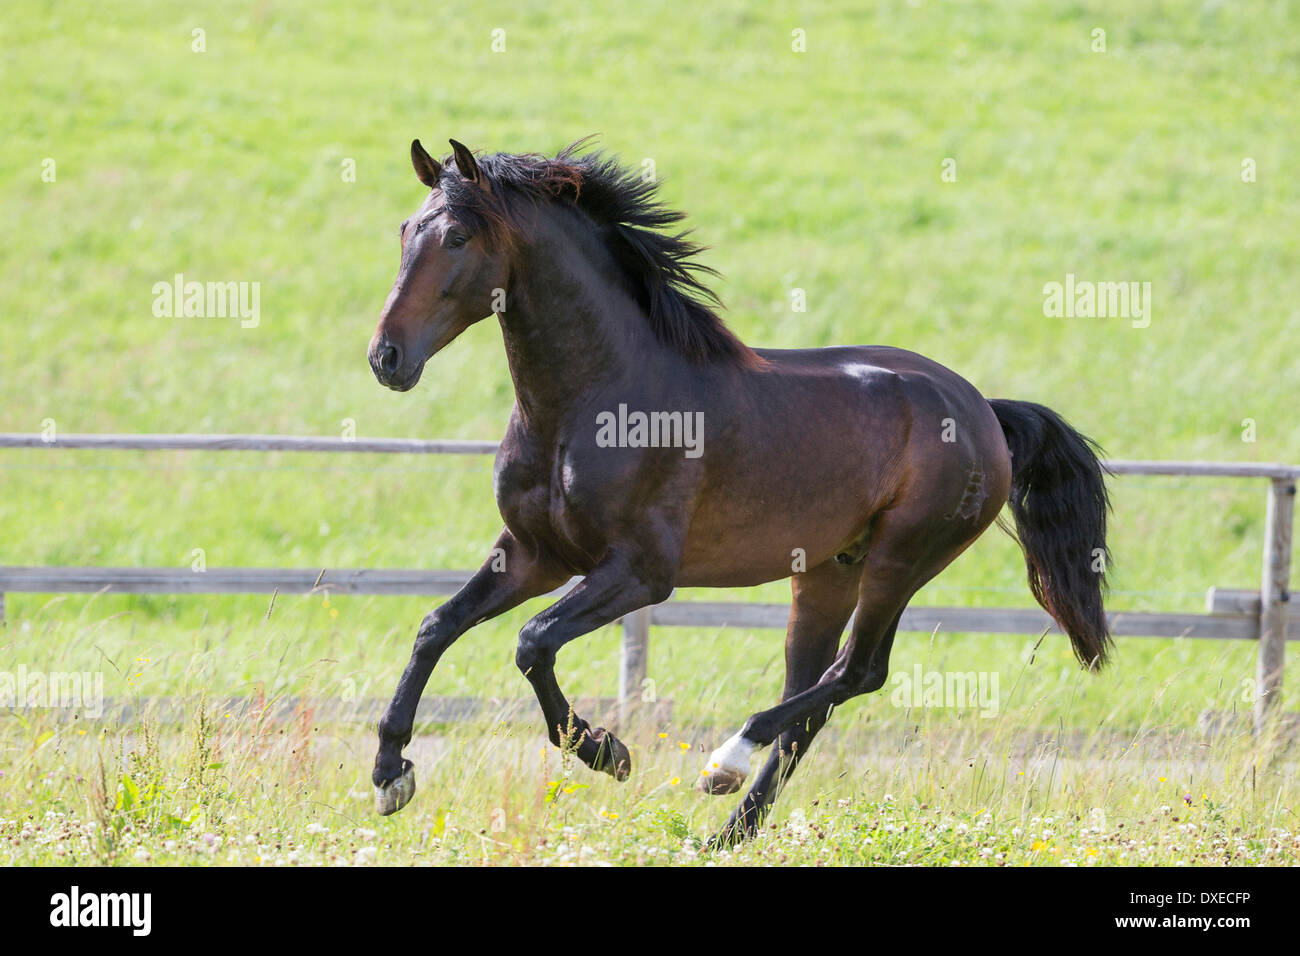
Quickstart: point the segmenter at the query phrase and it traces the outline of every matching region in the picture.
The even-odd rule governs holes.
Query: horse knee
[[[516,667],[526,676],[532,671],[540,667],[553,664],[555,653],[545,635],[546,626],[535,621],[528,621],[520,631],[516,651]]]
[[[425,616],[417,632],[413,654],[420,661],[435,661],[447,648],[452,643],[454,632],[444,624],[438,608]]]

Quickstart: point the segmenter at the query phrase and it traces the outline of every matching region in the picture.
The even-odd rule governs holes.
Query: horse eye
[[[462,235],[454,235],[447,243],[447,248],[459,248],[465,245],[468,240],[466,236]]]

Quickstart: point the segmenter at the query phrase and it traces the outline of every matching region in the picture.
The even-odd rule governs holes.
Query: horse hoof
[[[380,815],[387,816],[399,811],[410,801],[415,791],[415,781],[412,762],[404,759],[401,774],[395,779],[374,787],[376,812]]]
[[[711,854],[733,849],[737,847],[753,836],[752,832],[740,824],[730,824],[709,838],[697,852]]]
[[[711,754],[702,773],[699,786],[706,792],[713,795],[725,795],[737,792],[748,775],[749,771],[750,756],[759,746],[744,738],[743,734],[735,734]]]
[[[598,728],[591,733],[591,738],[599,747],[593,769],[609,774],[619,781],[626,781],[630,775],[631,763],[630,753],[625,745],[616,737],[603,728]]]
[[[700,779],[699,788],[710,795],[726,795],[735,793],[739,791],[747,775],[739,770],[718,767],[704,771]]]

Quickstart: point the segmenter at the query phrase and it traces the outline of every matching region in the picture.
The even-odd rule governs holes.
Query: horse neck
[[[505,308],[498,314],[519,409],[530,428],[553,432],[564,417],[598,391],[621,390],[679,358],[658,341],[595,229],[576,212],[540,209],[535,230],[518,250]]]

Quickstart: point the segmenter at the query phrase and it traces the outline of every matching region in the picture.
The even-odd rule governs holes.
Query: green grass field
[[[398,264],[397,225],[423,198],[406,153],[415,135],[431,148],[451,135],[480,150],[552,151],[591,132],[632,166],[653,160],[667,201],[688,211],[734,328],[749,344],[778,347],[880,342],[915,349],[959,370],[988,394],[1053,406],[1118,457],[1300,462],[1300,246],[1294,94],[1300,75],[1300,11],[1283,4],[1145,3],[644,4],[612,14],[574,3],[479,4],[449,13],[406,2],[381,13],[341,3],[93,4],[16,1],[0,23],[0,432],[284,432],[498,439],[513,399],[496,323],[479,323],[431,363],[416,391],[396,395],[375,384],[364,353]],[[733,805],[690,790],[706,753],[780,693],[782,637],[775,631],[656,629],[649,671],[673,718],[633,729],[634,780],[622,786],[569,765],[532,723],[476,722],[427,727],[411,748],[421,791],[397,817],[370,814],[371,729],[314,715],[276,724],[214,705],[229,698],[359,701],[391,694],[427,601],[333,597],[222,597],[8,595],[0,671],[102,671],[105,697],[137,707],[126,724],[29,709],[0,710],[0,862],[42,862],[708,862],[691,848]],[[1249,712],[1255,648],[1239,642],[1122,639],[1113,671],[1091,679],[1074,669],[1065,639],[944,634],[899,636],[892,666],[1000,675],[1000,713],[898,706],[885,691],[840,710],[778,807],[768,836],[725,862],[1102,863],[1297,862],[1295,757],[1280,735],[1253,741],[1237,723],[1203,736],[1201,711]],[[199,548],[209,566],[476,567],[499,528],[486,458],[35,451],[0,450],[0,565],[189,566]],[[1113,608],[1199,612],[1208,586],[1258,587],[1264,482],[1125,477],[1115,482]],[[468,634],[441,662],[429,693],[516,698],[529,692],[513,665],[514,636],[536,603]],[[1031,606],[1016,545],[993,530],[917,598],[931,604]],[[1152,283],[1151,321],[1044,317],[1044,284],[1078,278]],[[152,287],[180,273],[193,280],[260,282],[260,320],[154,317]],[[558,674],[573,697],[615,693],[619,632],[611,626],[565,649]],[[150,700],[187,699],[183,726],[149,715]],[[785,600],[784,582],[724,598]],[[1300,659],[1287,653],[1289,708],[1300,691]]]

